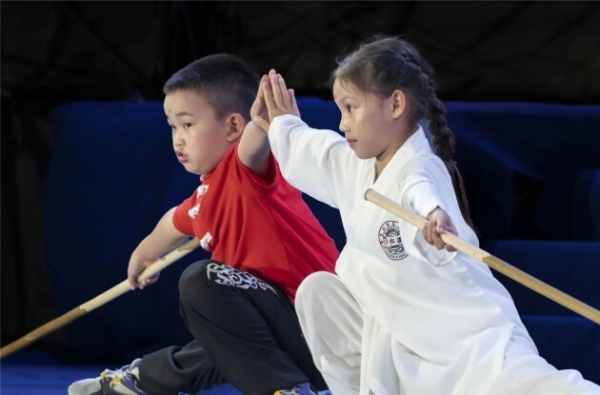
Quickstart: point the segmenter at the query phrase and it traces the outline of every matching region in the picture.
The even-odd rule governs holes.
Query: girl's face
[[[358,89],[354,84],[336,79],[333,85],[333,94],[334,100],[341,112],[340,130],[344,133],[349,144],[360,159],[377,158],[379,172],[383,168],[402,144],[405,139],[402,138],[402,128],[399,123],[403,107],[398,111],[395,95],[397,91],[388,98],[383,100],[371,94],[366,94]]]
[[[239,134],[232,133],[230,125],[230,117],[225,117],[221,120],[216,118],[214,109],[206,101],[202,95],[192,90],[179,90],[168,94],[164,100],[164,109],[168,123],[172,130],[172,138],[174,150],[178,160],[188,172],[199,175],[206,174],[212,171],[218,164],[239,136]]]

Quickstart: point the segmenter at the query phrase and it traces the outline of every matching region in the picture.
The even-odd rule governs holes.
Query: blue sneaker
[[[102,372],[99,377],[91,379],[86,379],[75,382],[68,387],[68,395],[149,395],[138,388],[139,378],[139,370],[138,366],[142,359],[136,359],[130,365],[126,365],[116,370],[111,370],[107,369]]]
[[[294,388],[287,390],[279,390],[274,393],[274,395],[317,395],[316,393],[312,391],[309,384],[307,383],[297,384]]]

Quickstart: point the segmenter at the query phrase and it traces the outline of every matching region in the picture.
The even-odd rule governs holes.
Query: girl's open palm
[[[269,123],[262,117],[254,117],[253,121],[259,125],[263,130],[268,130],[270,122],[277,116],[287,114],[300,115],[293,90],[287,88],[283,77],[274,70],[270,70],[267,80],[263,77],[261,81],[262,96],[266,105]]]

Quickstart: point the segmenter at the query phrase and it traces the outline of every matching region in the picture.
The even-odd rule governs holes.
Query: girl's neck
[[[413,128],[408,128],[403,130],[400,134],[399,138],[396,142],[383,152],[379,155],[375,157],[375,170],[374,181],[376,181],[379,177],[391,159],[395,154],[404,144],[418,129],[420,125],[417,125]]]

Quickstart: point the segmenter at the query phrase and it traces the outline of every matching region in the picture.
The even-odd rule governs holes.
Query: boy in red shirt
[[[300,193],[284,180],[270,151],[267,135],[249,120],[264,111],[264,103],[257,94],[259,79],[243,61],[231,55],[217,54],[197,60],[174,74],[164,86],[164,110],[171,129],[175,154],[187,171],[200,175],[201,184],[188,199],[168,211],[159,221],[155,228],[137,247],[130,258],[128,276],[131,286],[143,288],[158,279],[154,277],[139,285],[137,279],[142,270],[155,261],[160,254],[176,246],[189,236],[198,237],[202,247],[211,252],[211,259],[191,264],[182,274],[179,285],[181,315],[195,340],[182,347],[169,347],[145,356],[116,371],[105,371],[99,378],[77,381],[69,387],[69,395],[120,394],[160,394],[196,393],[227,381],[246,395],[307,395],[326,390],[326,384],[315,366],[300,329],[293,305],[296,289],[307,275],[316,271],[332,271],[338,255],[335,245],[303,201]]]

